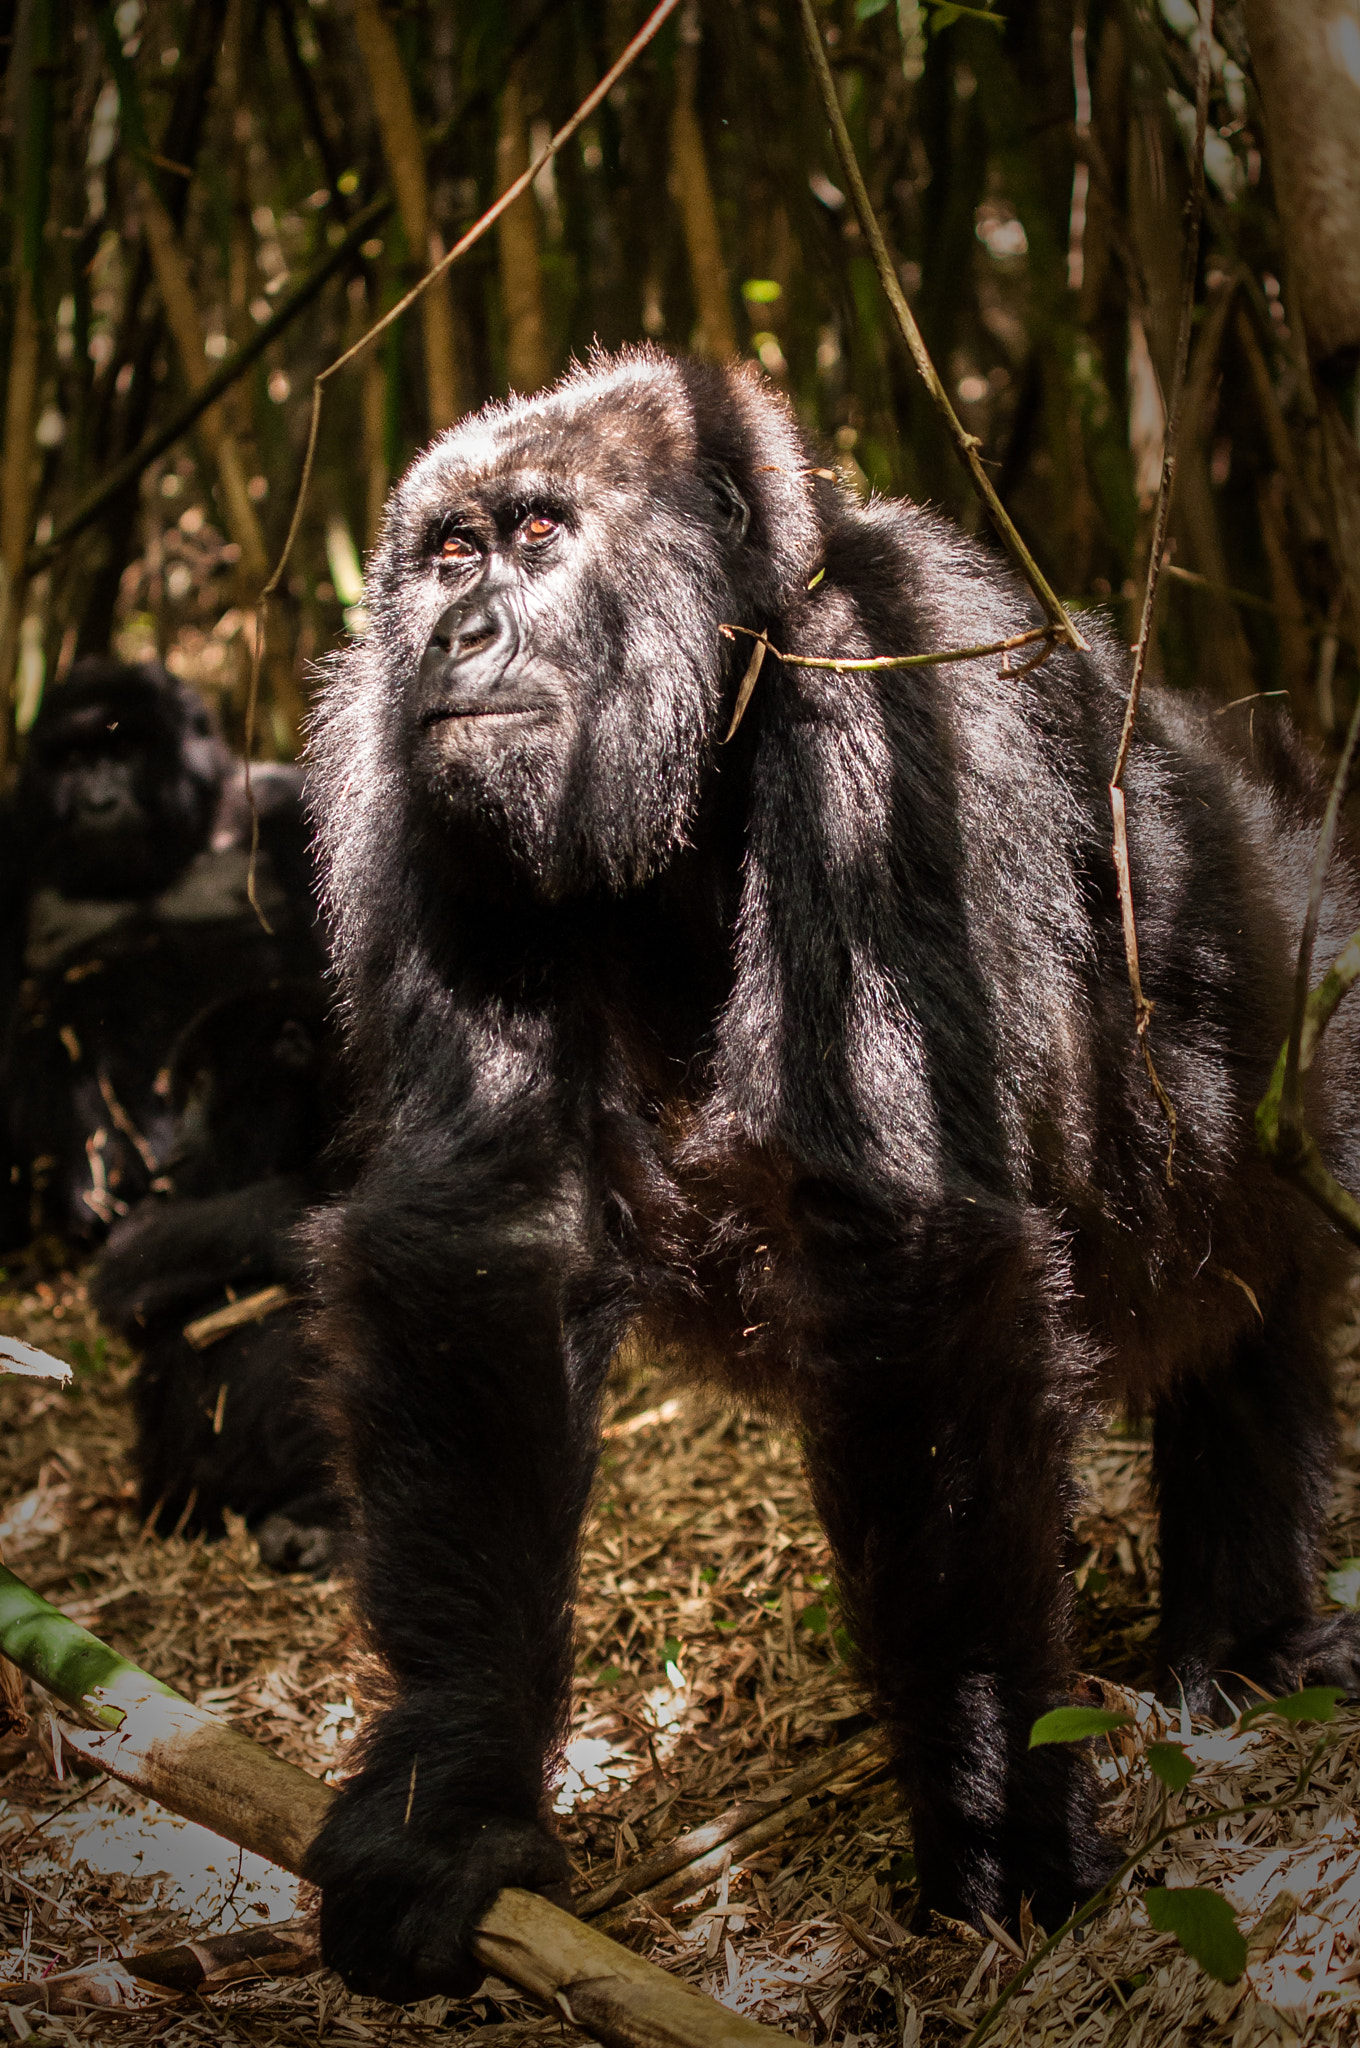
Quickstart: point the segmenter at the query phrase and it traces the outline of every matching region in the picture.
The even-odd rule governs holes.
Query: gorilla
[[[8,953],[10,1019],[0,1063],[0,1250],[50,1228],[77,1242],[94,1240],[147,1190],[170,1124],[155,1080],[175,1036],[207,1001],[249,982],[319,970],[299,772],[290,768],[253,771],[261,848],[255,893],[265,921],[248,900],[251,824],[242,764],[234,762],[205,703],[157,664],[89,659],[43,701],[0,834],[16,855],[4,887],[7,940],[0,940],[0,972]]]
[[[1360,1680],[1360,1621],[1315,1612],[1318,1542],[1335,1441],[1323,1315],[1346,1255],[1327,1223],[1256,1154],[1251,1117],[1285,1033],[1317,804],[1310,776],[1283,738],[1259,761],[1198,704],[1149,691],[1126,780],[1135,901],[1158,1068],[1180,1117],[1174,1163],[1140,1057],[1122,947],[1107,791],[1124,706],[1126,655],[1101,619],[1027,673],[990,658],[892,671],[796,668],[778,654],[853,660],[990,644],[1042,624],[1031,595],[991,551],[912,503],[853,499],[827,477],[781,399],[750,370],[639,353],[598,358],[543,395],[488,408],[434,442],[394,489],[369,571],[369,631],[334,663],[315,731],[312,784],[357,1110],[355,1183],[311,1226],[330,1412],[357,1512],[356,1596],[391,1689],[311,1857],[326,1957],[354,1987],[400,2000],[472,1984],[469,1929],[499,1885],[561,1890],[568,1873],[547,1809],[571,1680],[573,1580],[607,1363],[627,1331],[650,1331],[799,1435],[863,1671],[910,1806],[923,1902],[979,1925],[1032,1909],[1050,1927],[1116,1866],[1082,1750],[1027,1746],[1034,1719],[1069,1697],[1072,1663],[1066,1546],[1078,1435],[1110,1403],[1154,1419],[1166,1667],[1196,1711],[1242,1676],[1270,1690]],[[1354,1023],[1341,1016],[1310,1079],[1309,1121],[1341,1179],[1360,1179]],[[1348,870],[1324,916],[1323,957],[1360,921],[1360,891]],[[767,634],[771,650],[736,733],[732,717],[752,646],[723,628]]]
[[[139,1352],[134,1389],[141,1510],[160,1530],[221,1535],[226,1510],[242,1515],[257,1535],[263,1560],[274,1568],[318,1570],[330,1564],[343,1514],[323,1439],[305,1394],[308,1369],[296,1300],[277,1299],[266,1313],[205,1342],[193,1325],[237,1299],[272,1288],[298,1295],[302,1277],[293,1231],[331,1183],[323,1160],[341,1114],[341,1086],[325,992],[317,981],[283,981],[218,1001],[196,1018],[173,1048],[168,1067],[173,1136],[154,1194],[114,1227],[93,1271],[89,1295],[99,1314]]]

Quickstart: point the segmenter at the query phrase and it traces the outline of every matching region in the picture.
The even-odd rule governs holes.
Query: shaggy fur
[[[304,1393],[307,1367],[297,1306],[285,1306],[197,1351],[183,1335],[185,1325],[270,1285],[296,1286],[300,1268],[292,1236],[305,1211],[333,1185],[321,1161],[341,1112],[325,992],[313,982],[282,982],[222,1000],[198,1017],[175,1046],[168,1064],[174,1135],[155,1195],[115,1227],[91,1275],[90,1296],[98,1312],[139,1351],[134,1395],[141,1510],[160,1530],[221,1535],[226,1511],[241,1515],[258,1535],[264,1561],[276,1567],[318,1569],[332,1560],[333,1533],[343,1518],[323,1440]]]
[[[487,409],[432,445],[393,492],[369,575],[370,630],[334,668],[314,736],[315,801],[351,1060],[362,1098],[358,1184],[315,1224],[319,1335],[360,1524],[356,1593],[394,1694],[313,1853],[326,1957],[356,1987],[405,1998],[469,1983],[468,1928],[499,1884],[561,1885],[566,1866],[545,1814],[570,1681],[572,1588],[605,1368],[624,1331],[643,1321],[799,1431],[868,1683],[893,1734],[926,1902],[969,1920],[1014,1918],[1024,1893],[1049,1925],[1112,1868],[1086,1757],[1026,1739],[1071,1681],[1065,1549],[1074,1437],[1104,1402],[1155,1414],[1164,1535],[1166,1661],[1197,1708],[1226,1669],[1273,1687],[1358,1676],[1354,1619],[1314,1619],[1315,1542],[1332,1459],[1332,1412],[1318,1316],[1340,1255],[1326,1227],[1256,1156],[1251,1115],[1284,1034],[1314,809],[1309,780],[1281,741],[1269,776],[1202,709],[1149,693],[1127,779],[1137,913],[1158,1065],[1181,1118],[1174,1186],[1136,1041],[1120,936],[1107,794],[1126,686],[1124,653],[1096,619],[1089,657],[1060,651],[1032,674],[999,673],[999,660],[869,675],[796,670],[769,658],[738,736],[723,743],[751,643],[723,638],[724,622],[767,631],[779,650],[850,657],[987,643],[1035,624],[1034,602],[994,554],[910,503],[858,503],[821,479],[785,405],[755,375],[641,354],[599,360],[539,398]],[[1342,1179],[1359,1176],[1351,1025],[1338,1020],[1309,1111]],[[1360,921],[1350,881],[1326,916],[1321,955]]]
[[[273,930],[264,929],[246,894],[251,822],[239,772],[205,703],[158,665],[89,659],[46,697],[30,734],[15,796],[0,812],[0,859],[12,834],[16,862],[0,883],[0,998],[0,1250],[50,1229],[78,1242],[96,1239],[147,1190],[170,1126],[154,1082],[176,1036],[208,1000],[268,977],[317,969],[319,957],[298,774],[266,767],[254,776],[261,845],[256,888]]]

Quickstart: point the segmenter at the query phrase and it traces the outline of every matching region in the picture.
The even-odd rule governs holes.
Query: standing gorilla
[[[1122,710],[1126,664],[1107,630],[1024,676],[988,660],[886,673],[797,670],[770,657],[736,738],[723,745],[751,644],[722,637],[729,621],[794,654],[857,658],[990,643],[1036,623],[1031,597],[991,554],[908,503],[857,503],[821,480],[784,404],[753,376],[642,353],[598,362],[540,398],[488,409],[436,442],[395,490],[370,574],[371,631],[337,663],[316,742],[317,801],[365,1152],[355,1192],[316,1223],[321,1337],[335,1369],[331,1397],[359,1511],[358,1597],[393,1693],[313,1854],[326,1956],[352,1985],[402,1999],[470,1983],[469,1927],[498,1885],[561,1886],[567,1869],[546,1814],[571,1672],[573,1580],[606,1364],[636,1321],[721,1362],[727,1385],[798,1427],[858,1646],[910,1801],[924,1899],[961,1918],[1014,1917],[1024,1893],[1049,1925],[1112,1869],[1088,1758],[1067,1747],[1027,1748],[1033,1719],[1064,1699],[1071,1672],[1065,1550],[1075,1437],[1106,1401],[1155,1415],[1166,1661],[1196,1709],[1212,1705],[1216,1672],[1243,1673],[1270,1689],[1360,1676],[1356,1617],[1314,1615],[1315,1552],[1334,1439],[1321,1304],[1342,1256],[1327,1227],[1255,1154],[1251,1115],[1284,1034],[1312,823],[1306,775],[1270,787],[1224,749],[1203,712],[1151,696],[1127,779],[1137,911],[1160,1070],[1181,1117],[1174,1186],[1136,1043],[1122,950],[1106,791]],[[1360,1176],[1350,1025],[1330,1039],[1308,1115],[1343,1178]],[[1329,912],[1323,952],[1360,917]]]
[[[257,895],[274,930],[266,931],[247,898],[250,822],[235,764],[205,703],[157,664],[90,659],[46,697],[32,729],[15,795],[0,823],[0,840],[13,839],[14,861],[5,879],[0,964],[9,974],[7,1045],[0,1042],[0,1249],[19,1244],[46,1227],[78,1240],[95,1237],[146,1191],[170,1126],[165,1103],[155,1092],[156,1077],[178,1031],[213,997],[272,976],[317,968],[298,772],[279,768],[254,771],[261,840]]]

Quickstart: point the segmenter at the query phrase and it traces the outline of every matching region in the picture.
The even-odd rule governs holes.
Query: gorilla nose
[[[465,606],[453,605],[437,621],[421,661],[419,674],[422,712],[432,715],[475,711],[497,690],[518,653],[519,635],[509,607],[502,601],[489,596]]]

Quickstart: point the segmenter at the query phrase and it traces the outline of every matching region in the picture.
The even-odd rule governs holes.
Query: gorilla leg
[[[1160,1500],[1163,1661],[1194,1711],[1209,1712],[1223,1705],[1214,1674],[1237,1674],[1280,1694],[1312,1681],[1360,1692],[1360,1622],[1352,1615],[1321,1617],[1314,1612],[1319,1536],[1330,1491],[1336,1430],[1330,1371],[1321,1337],[1315,1290],[1299,1282],[1274,1304],[1265,1326],[1256,1325],[1241,1341],[1231,1362],[1204,1380],[1187,1380],[1159,1404],[1154,1421],[1154,1470]]]
[[[1106,1879],[1118,1856],[1096,1826],[1096,1781],[1085,1756],[1065,1745],[1028,1749],[1031,1724],[1069,1694],[1068,1597],[1064,1579],[1071,1441],[1081,1420],[1087,1361],[1080,1343],[1065,1334],[1040,1249],[1024,1241],[1024,1221],[970,1205],[963,1217],[922,1232],[909,1251],[843,1261],[836,1348],[804,1427],[813,1492],[831,1540],[850,1625],[881,1712],[893,1731],[899,1769],[911,1806],[923,1902],[980,1926],[982,1913],[1014,1921],[1024,1890],[1041,1922],[1052,1927]]]
[[[532,1194],[502,1157],[450,1164],[446,1142],[438,1165],[394,1147],[371,1164],[350,1203],[324,1220],[329,1292],[318,1330],[335,1365],[328,1392],[358,1503],[357,1595],[371,1640],[390,1671],[393,1694],[365,1746],[363,1763],[318,1837],[307,1874],[323,1888],[322,1951],[352,1987],[398,2000],[467,1989],[480,1977],[466,1946],[479,1911],[502,1884],[552,1890],[566,1884],[567,1858],[546,1824],[548,1779],[564,1729],[572,1664],[572,1614],[578,1535],[595,1461],[599,1389],[613,1336],[576,1309],[564,1273],[562,1203]]]

